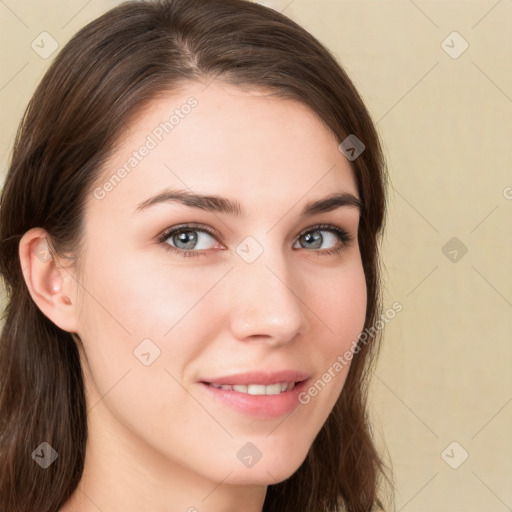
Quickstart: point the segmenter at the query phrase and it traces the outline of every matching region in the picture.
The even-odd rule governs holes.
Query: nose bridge
[[[290,341],[305,328],[306,319],[302,303],[299,297],[301,292],[297,288],[299,284],[294,278],[281,247],[265,247],[254,261],[244,258],[243,249],[247,249],[243,241],[238,248],[242,248],[241,256],[236,261],[231,283],[231,289],[234,306],[231,310],[231,326],[233,334],[237,339],[243,340],[252,337],[264,337],[269,343],[278,344],[284,344]],[[249,250],[256,250],[249,245]]]

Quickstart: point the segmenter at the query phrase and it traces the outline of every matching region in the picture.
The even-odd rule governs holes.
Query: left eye
[[[335,249],[338,244],[341,238],[343,242],[343,238],[341,234],[336,232],[331,229],[315,229],[306,232],[298,237],[298,242],[302,241],[306,246],[305,248],[321,249],[324,242],[328,242],[328,247],[324,247],[322,248],[330,250]]]

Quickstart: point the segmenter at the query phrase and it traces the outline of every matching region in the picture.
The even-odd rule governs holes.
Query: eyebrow
[[[173,202],[177,202],[189,207],[200,209],[212,212],[223,213],[239,217],[244,217],[247,215],[242,206],[238,201],[215,195],[205,195],[197,194],[187,190],[181,189],[167,189],[140,203],[133,212],[142,211],[159,204]],[[332,211],[341,207],[352,207],[357,208],[361,212],[363,208],[362,201],[351,193],[345,192],[335,193],[320,199],[308,202],[302,209],[301,216],[304,217]]]

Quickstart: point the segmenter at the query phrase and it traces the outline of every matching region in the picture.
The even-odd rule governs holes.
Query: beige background
[[[397,512],[500,512],[512,509],[512,279],[511,275],[512,233],[512,0],[444,1],[407,0],[353,1],[272,0],[261,2],[285,13],[307,28],[335,53],[360,90],[378,126],[385,145],[392,183],[387,230],[383,253],[386,269],[386,307],[399,300],[404,309],[386,327],[383,348],[371,389],[376,433],[386,444],[395,471]],[[0,1],[0,33],[1,55],[0,94],[1,108],[0,159],[3,182],[15,129],[30,96],[53,56],[45,61],[30,46],[41,32],[46,31],[62,46],[80,27],[119,2],[112,0],[4,1]],[[463,47],[465,39],[470,46],[457,58],[453,58]],[[455,236],[454,245],[443,246]],[[461,465],[465,451],[470,455]]]

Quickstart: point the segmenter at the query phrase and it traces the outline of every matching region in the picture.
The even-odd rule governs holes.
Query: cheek
[[[84,341],[91,366],[101,381],[97,383],[99,387],[108,387],[122,369],[140,365],[139,352],[151,352],[150,358],[157,357],[152,365],[176,369],[176,378],[180,378],[184,364],[200,352],[213,318],[217,316],[214,301],[208,293],[222,277],[227,268],[207,266],[194,269],[166,263],[164,249],[161,257],[155,257],[154,252],[149,251],[132,256],[126,251],[117,250],[114,244],[107,250],[90,252],[87,256],[87,265],[79,308],[82,312],[80,336]]]
[[[132,336],[146,336],[153,332],[161,336],[166,332],[193,307],[203,287],[196,274],[185,268],[166,266],[164,261],[158,258],[142,255],[119,254],[112,250],[107,259],[102,253],[91,253],[88,258],[88,271],[84,286],[87,293],[84,299],[89,313],[101,318],[102,328],[117,329],[121,334],[131,333]]]
[[[339,354],[351,345],[352,340],[357,339],[363,329],[366,315],[367,299],[366,281],[360,258],[353,258],[348,264],[331,275],[323,278],[322,285],[316,285],[312,282],[308,282],[308,289],[305,295],[311,305],[311,309],[317,314],[319,324],[323,324],[325,332],[332,336],[325,336],[325,349],[332,359],[333,353]]]
[[[310,353],[310,359],[314,361],[318,372],[317,379],[307,391],[304,399],[305,403],[316,402],[316,411],[319,415],[319,423],[323,423],[332,409],[342,390],[351,365],[354,350],[365,323],[367,302],[366,281],[361,261],[355,260],[324,281],[324,286],[311,287],[307,296],[311,299],[308,303],[317,316],[314,331],[323,335],[309,335],[307,343],[315,342],[315,348]]]

